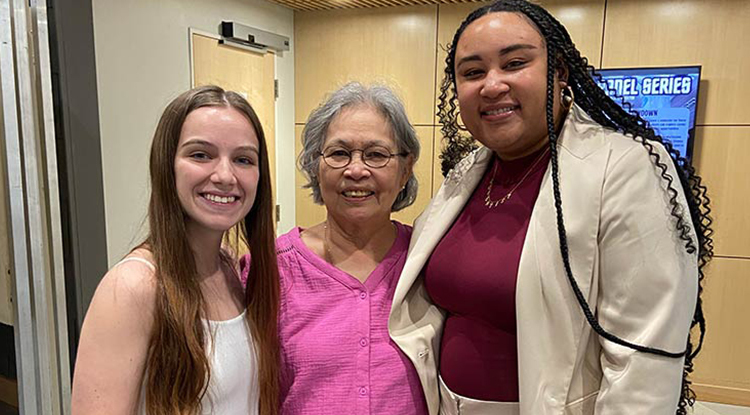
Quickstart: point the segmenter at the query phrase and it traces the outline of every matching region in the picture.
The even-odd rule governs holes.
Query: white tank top
[[[258,415],[259,389],[257,361],[252,337],[246,318],[246,310],[239,315],[229,320],[221,321],[203,320],[204,329],[208,335],[207,353],[211,372],[207,391],[202,400],[202,414],[241,415]],[[148,415],[145,410],[145,373],[139,399],[138,415]],[[119,263],[132,260],[144,263],[154,270],[155,266],[143,258],[129,257]],[[170,382],[169,378],[163,381]]]

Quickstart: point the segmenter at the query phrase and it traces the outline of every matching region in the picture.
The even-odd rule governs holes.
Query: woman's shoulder
[[[405,224],[395,220],[391,221],[397,226],[398,232],[399,237],[404,237],[402,238],[410,239],[413,232],[413,228],[411,225]]]
[[[562,146],[575,155],[576,159],[585,160],[587,156],[605,148],[608,152],[607,157],[608,170],[621,169],[632,170],[642,168],[646,165],[652,163],[652,158],[656,155],[666,161],[670,156],[663,144],[653,140],[644,140],[643,138],[602,126],[592,120],[586,120],[585,124],[590,128],[570,130],[575,134],[567,134],[563,136]]]
[[[413,233],[413,227],[409,225],[393,220],[392,221],[397,228],[397,238],[393,246],[392,250],[395,252],[407,254],[410,245]]]
[[[118,336],[124,339],[135,336],[148,336],[152,325],[156,299],[157,287],[153,258],[149,251],[138,249],[130,253],[107,272],[99,283],[87,313],[85,325],[95,332],[112,336]]]
[[[130,406],[136,402],[154,324],[156,285],[152,255],[141,249],[137,249],[113,266],[100,281],[88,309],[81,329],[73,388],[73,408],[98,408],[95,413],[112,412],[100,409]]]
[[[294,227],[286,233],[279,236],[276,240],[276,249],[277,255],[283,255],[289,252],[293,247],[296,242],[300,239],[302,230],[300,227]]]
[[[289,261],[286,258],[293,254],[295,242],[299,240],[301,229],[298,227],[294,227],[288,232],[277,237],[275,242],[277,259],[280,273],[284,273],[284,264]],[[251,265],[251,256],[249,253],[241,257],[239,263],[241,282],[245,285],[249,276],[249,272]]]
[[[610,146],[609,164],[608,171],[620,171],[631,172],[654,167],[655,164],[664,164],[668,170],[672,170],[674,167],[672,162],[664,163],[672,160],[670,155],[662,143],[654,140],[648,140],[628,134],[613,131],[608,134]]]
[[[643,145],[643,139],[602,125],[596,121],[580,107],[574,105],[567,118],[560,136],[560,145],[580,160],[586,159],[590,155],[606,148],[608,152],[608,161],[610,165],[626,157],[633,157],[647,159],[649,152],[645,147],[652,146],[655,153],[667,155],[666,151],[661,143],[654,141],[649,141],[647,145]]]
[[[142,311],[152,311],[157,287],[155,261],[151,252],[144,248],[138,248],[129,254],[110,269],[101,280],[97,292],[111,296],[123,307],[137,307]]]

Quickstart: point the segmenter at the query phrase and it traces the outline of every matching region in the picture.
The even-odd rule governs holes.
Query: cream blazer
[[[574,277],[605,330],[631,342],[675,352],[684,351],[697,297],[697,254],[687,254],[684,241],[678,237],[665,184],[643,146],[630,137],[605,129],[574,105],[562,128],[559,143],[560,189],[572,269]],[[600,338],[587,323],[564,272],[554,206],[551,170],[548,166],[532,213],[520,260],[516,292],[516,311],[521,415],[634,415],[674,415],[681,390],[683,359],[662,357],[633,351]],[[395,293],[388,326],[392,338],[412,361],[419,375],[431,415],[439,413],[438,363],[440,342],[445,313],[432,302],[426,292],[421,271],[432,252],[473,193],[492,158],[492,151],[482,147],[465,158],[453,169],[430,204],[416,221],[407,260]],[[654,145],[678,191],[677,200],[686,218],[690,216],[673,164],[661,145]],[[692,228],[689,235],[696,241]]]

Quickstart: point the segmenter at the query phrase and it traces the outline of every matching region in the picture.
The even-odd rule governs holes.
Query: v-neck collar
[[[312,251],[303,241],[301,237],[301,227],[295,227],[291,232],[291,242],[294,247],[307,261],[318,269],[323,273],[333,278],[342,284],[352,289],[361,289],[364,287],[368,292],[376,288],[392,270],[402,256],[406,254],[408,247],[408,240],[403,236],[407,231],[404,225],[394,221],[391,222],[397,227],[397,235],[393,243],[384,257],[363,282],[350,274],[340,269],[329,263]]]

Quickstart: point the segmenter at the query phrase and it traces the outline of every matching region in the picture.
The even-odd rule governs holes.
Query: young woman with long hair
[[[153,140],[150,159],[151,196],[148,210],[149,236],[104,276],[95,294],[83,325],[73,381],[72,407],[74,415],[109,414],[187,415],[212,413],[276,415],[278,403],[278,342],[277,338],[278,274],[275,255],[268,153],[262,126],[250,104],[238,94],[211,85],[186,91],[168,105],[159,121]],[[239,282],[237,255],[221,247],[226,232],[235,227],[251,252],[252,264],[246,288]]]

